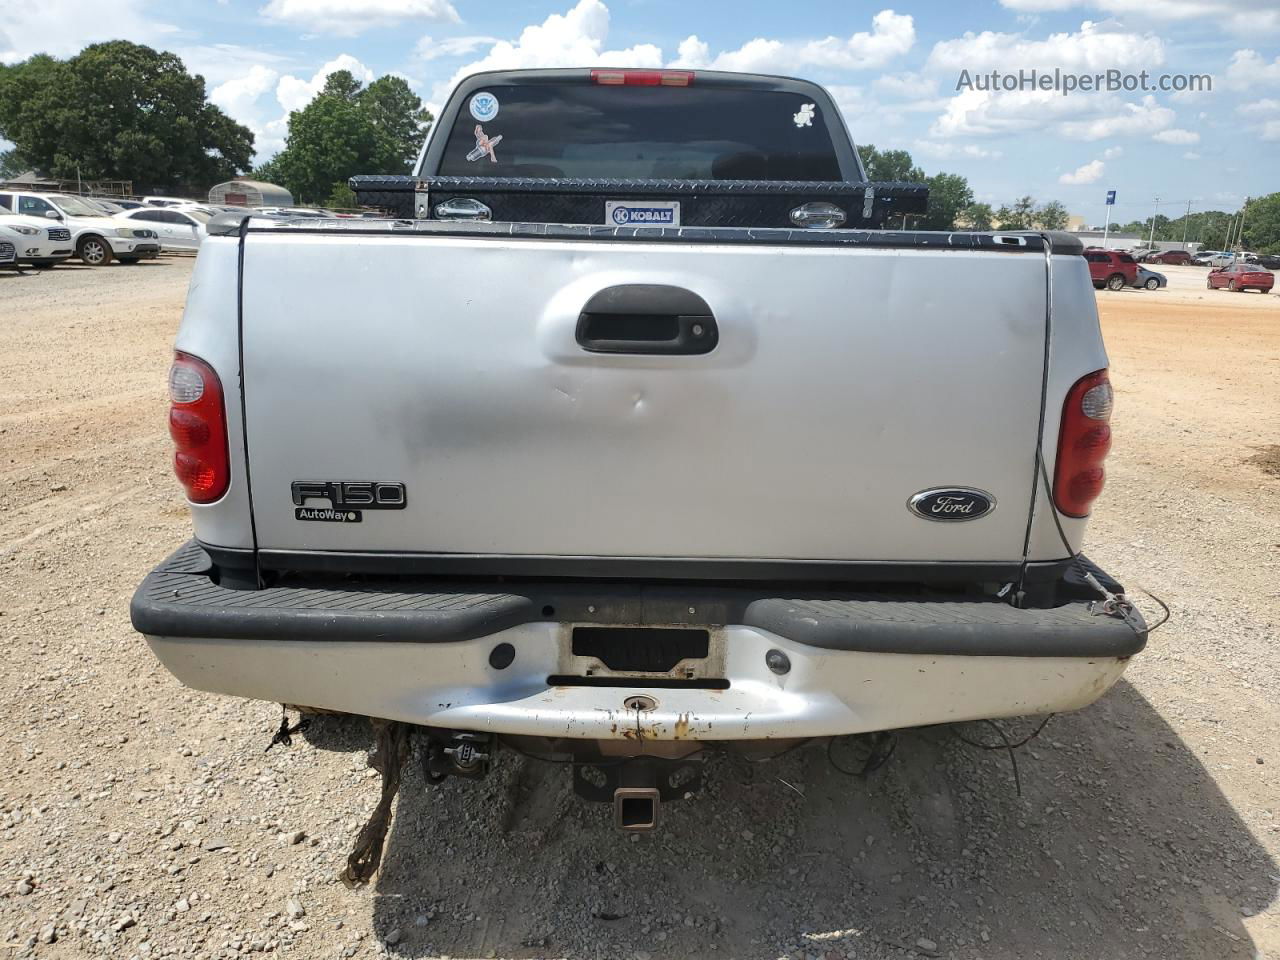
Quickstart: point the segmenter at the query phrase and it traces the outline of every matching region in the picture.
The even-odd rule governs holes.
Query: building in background
[[[209,202],[213,204],[249,207],[277,206],[290,207],[295,204],[291,192],[280,186],[266,182],[244,179],[238,179],[214,185],[209,192]]]

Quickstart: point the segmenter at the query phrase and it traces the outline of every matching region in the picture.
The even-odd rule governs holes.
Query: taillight
[[[691,86],[695,74],[691,71],[649,70],[620,70],[592,69],[591,74],[592,82],[598,85],[661,86]]]
[[[1088,515],[1092,504],[1102,490],[1105,477],[1103,463],[1111,447],[1111,429],[1109,424],[1113,403],[1113,393],[1107,370],[1103,369],[1089,374],[1077,381],[1069,391],[1064,405],[1056,460],[1053,499],[1058,510],[1067,516],[1080,518]]]
[[[210,503],[221,498],[229,486],[230,470],[224,397],[218,376],[210,366],[199,358],[177,351],[169,375],[170,407],[169,430],[175,445],[174,470],[190,501],[197,503]]]

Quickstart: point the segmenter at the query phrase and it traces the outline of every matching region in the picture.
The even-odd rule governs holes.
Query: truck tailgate
[[[1023,555],[1038,426],[1045,341],[1046,261],[1042,250],[905,246],[531,238],[461,231],[362,234],[352,229],[249,230],[242,257],[244,415],[257,543],[264,550],[502,557],[705,558],[899,562],[1017,562]],[[589,300],[607,289],[637,286],[676,288],[706,303],[718,341],[708,353],[635,353],[636,323],[664,324],[689,309],[655,295],[651,313],[600,328],[623,336],[623,353],[583,345],[579,321]],[[306,512],[338,504],[297,497],[295,483],[373,482],[404,484],[401,508]],[[973,522],[932,523],[907,508],[913,494],[947,486],[984,491],[996,507]]]

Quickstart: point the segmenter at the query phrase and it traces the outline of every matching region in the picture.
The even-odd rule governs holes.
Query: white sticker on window
[[[482,91],[473,95],[469,102],[469,109],[473,118],[482,122],[489,122],[496,118],[499,112],[499,102],[496,96],[490,92]]]
[[[812,103],[805,103],[801,105],[799,112],[793,114],[793,121],[797,127],[811,127],[813,118],[816,111],[816,105]]]

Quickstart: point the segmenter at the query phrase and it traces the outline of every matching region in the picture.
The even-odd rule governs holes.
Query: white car
[[[0,195],[0,207],[22,215],[59,222],[70,231],[72,244],[76,255],[88,266],[103,266],[116,259],[125,264],[158,256],[161,247],[155,230],[125,225],[73,195],[38,193],[19,191],[2,191]]]
[[[52,266],[69,258],[74,252],[70,229],[58,223],[53,223],[46,219],[12,214],[0,207],[0,239],[14,244],[16,251],[16,260],[20,263],[43,267]]]
[[[206,225],[212,217],[209,213],[194,207],[143,207],[118,213],[114,219],[139,224],[157,232],[163,252],[181,251],[193,252],[198,249],[206,235]]]

